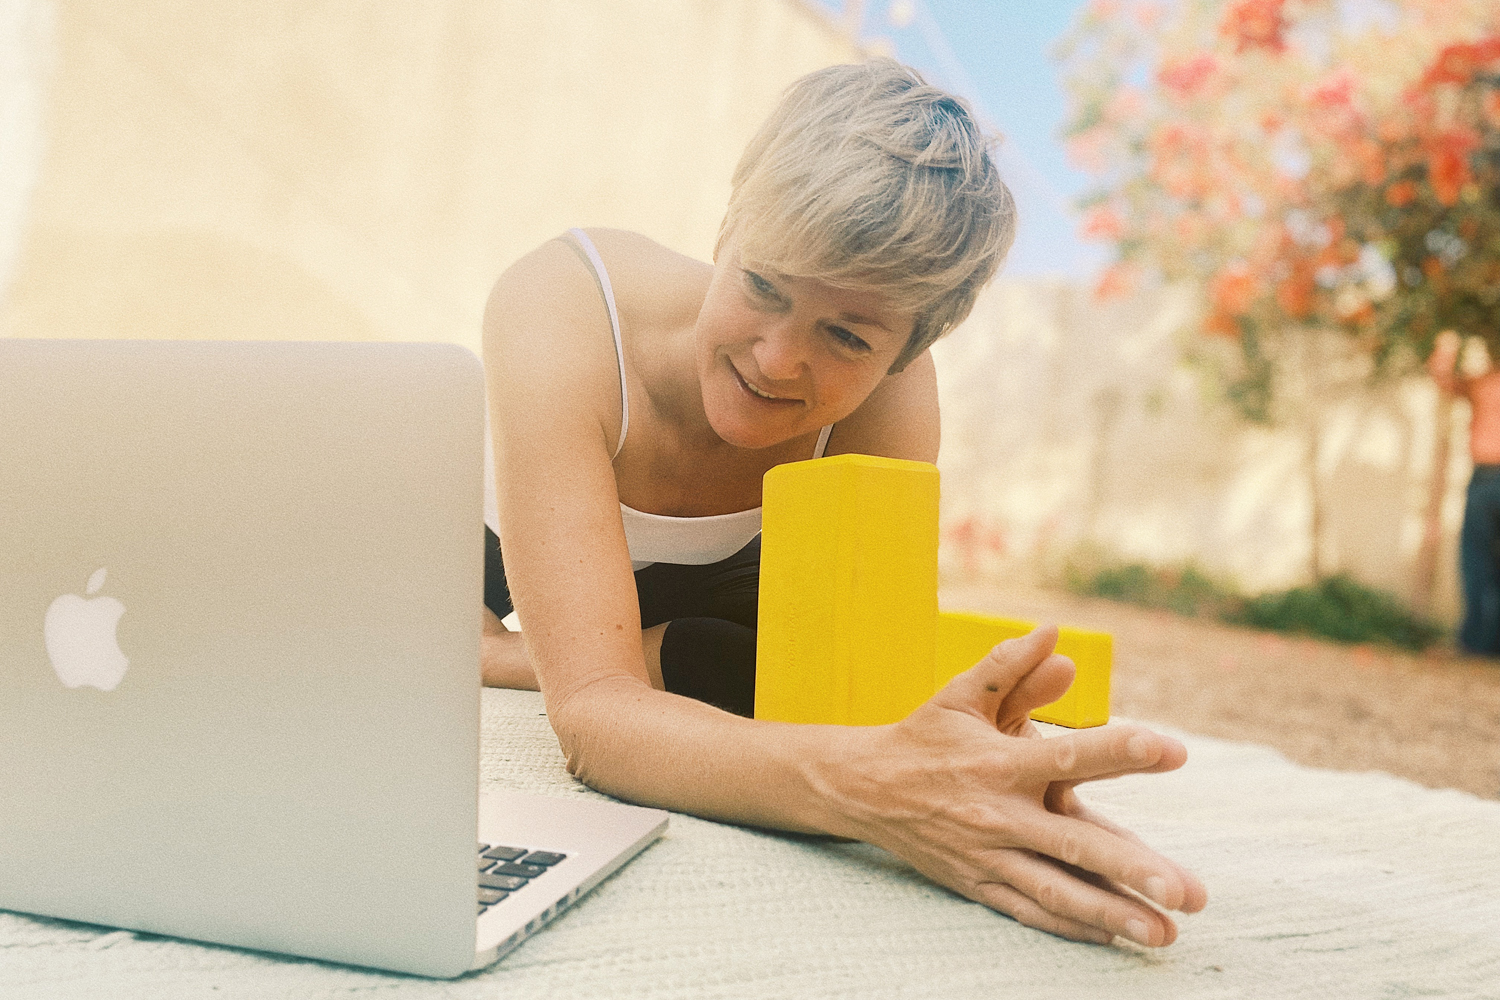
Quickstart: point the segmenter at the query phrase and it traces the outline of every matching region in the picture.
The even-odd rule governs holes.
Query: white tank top
[[[762,507],[727,514],[695,517],[669,516],[640,511],[620,503],[620,513],[633,567],[636,571],[655,562],[695,565],[710,564],[729,557],[749,543],[760,532]],[[612,459],[617,456],[625,444],[629,417],[623,348],[615,300],[605,265],[588,236],[577,228],[568,231],[589,260],[609,315],[619,365],[622,405],[621,431]],[[492,447],[487,409],[485,455],[485,523],[498,534],[498,515]],[[822,427],[812,458],[823,457],[833,424]]]

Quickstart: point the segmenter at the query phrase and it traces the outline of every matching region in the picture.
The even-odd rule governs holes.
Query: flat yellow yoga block
[[[755,698],[755,718],[787,722],[876,726],[900,720],[931,696],[937,614],[938,470],[932,464],[860,455],[842,455],[776,466],[764,478]]]
[[[1109,634],[1061,627],[1055,652],[1071,658],[1076,668],[1075,680],[1062,698],[1030,713],[1033,720],[1074,728],[1094,727],[1108,723],[1112,640]],[[1000,642],[1027,634],[1035,627],[1035,623],[966,613],[941,612],[938,617],[934,681],[934,690],[940,688],[955,676],[973,666]]]

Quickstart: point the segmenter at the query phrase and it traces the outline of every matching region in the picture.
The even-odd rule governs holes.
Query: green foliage
[[[1186,616],[1208,618],[1279,632],[1315,635],[1347,643],[1378,643],[1418,651],[1436,643],[1445,635],[1445,628],[1412,612],[1395,597],[1366,586],[1341,573],[1313,585],[1246,598],[1225,582],[1217,581],[1192,566],[1178,569],[1151,567],[1136,563],[1085,569],[1069,566],[1066,585],[1074,592],[1170,611]]]
[[[1364,586],[1346,575],[1338,575],[1325,579],[1314,586],[1261,595],[1246,602],[1241,613],[1229,620],[1275,631],[1313,634],[1348,643],[1377,642],[1414,650],[1424,649],[1438,641],[1445,631],[1442,627],[1413,613],[1393,596]]]
[[[1075,592],[1169,611],[1186,616],[1223,618],[1237,612],[1245,601],[1232,588],[1213,579],[1191,565],[1181,568],[1160,568],[1135,563],[1107,566],[1090,570],[1071,565],[1066,570],[1067,586]]]

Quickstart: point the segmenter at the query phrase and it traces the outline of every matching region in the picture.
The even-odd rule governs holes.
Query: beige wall
[[[0,336],[451,340],[477,348],[482,301],[495,276],[520,254],[571,225],[622,226],[707,258],[740,148],[788,81],[820,65],[858,58],[848,41],[799,0],[417,0],[220,2],[0,0]],[[944,523],[976,517],[998,542],[981,552],[985,570],[1004,577],[1046,575],[1082,543],[1093,542],[1130,559],[1198,562],[1256,588],[1298,583],[1307,567],[1307,491],[1294,432],[1248,430],[1209,405],[1177,363],[1178,306],[1166,298],[1096,308],[1082,291],[1059,283],[1003,281],[983,298],[973,320],[936,350],[944,394]],[[1326,561],[1401,593],[1408,583],[1430,446],[1430,403],[1419,384],[1343,401],[1331,411],[1324,472],[1329,506]],[[1454,613],[1452,544],[1462,493],[1450,492],[1440,608]],[[1457,447],[1453,483],[1465,473]]]
[[[497,273],[521,254],[571,225],[630,227],[695,256],[708,257],[738,152],[787,82],[818,66],[859,58],[852,45],[811,8],[794,0],[420,0],[219,2],[0,0],[0,18],[31,26],[15,49],[26,61],[0,82],[10,95],[38,94],[37,114],[0,117],[6,148],[28,153],[4,168],[16,180],[0,196],[0,289],[0,336],[452,340],[477,349],[482,302]]]
[[[943,413],[943,518],[947,536],[967,520],[978,545],[944,548],[945,572],[1055,581],[1068,559],[1089,555],[1162,565],[1194,563],[1253,592],[1299,585],[1309,580],[1312,509],[1306,433],[1298,409],[1298,371],[1279,373],[1288,418],[1275,427],[1248,426],[1182,359],[1180,332],[1191,323],[1191,299],[1164,289],[1101,305],[1086,289],[1058,281],[1002,279],[982,296],[970,321],[935,348]],[[1320,390],[1318,485],[1323,505],[1321,565],[1403,596],[1410,596],[1433,452],[1435,389],[1425,377],[1370,387],[1362,371],[1347,372]],[[1456,543],[1469,464],[1465,447],[1467,408],[1456,408],[1434,611],[1450,620],[1458,614]],[[1339,366],[1324,358],[1317,370],[1335,374]]]

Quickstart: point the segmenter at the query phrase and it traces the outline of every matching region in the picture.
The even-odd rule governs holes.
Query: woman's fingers
[[[1148,850],[1152,850],[1144,841],[1131,831],[1116,824],[1100,814],[1086,807],[1071,792],[1067,797],[1067,808],[1061,814],[1095,825],[1106,831]],[[1175,869],[1183,883],[1184,893],[1182,904],[1174,909],[1193,914],[1203,909],[1207,901],[1206,889],[1193,873],[1170,859],[1159,855],[1161,860]]]
[[[1186,749],[1179,741],[1137,726],[1106,726],[1048,738],[1019,741],[1014,748],[1021,768],[1028,769],[1048,782],[1083,782],[1134,773],[1171,771],[1186,762]]]
[[[1147,904],[1116,889],[1105,880],[1078,877],[1063,866],[1025,851],[1005,851],[997,864],[1007,883],[1048,912],[1065,921],[1129,939],[1148,947],[1157,947],[1172,943],[1176,937],[1176,926],[1167,916]]]
[[[1036,815],[1024,817],[1013,831],[1013,841],[1063,864],[1093,873],[1138,893],[1164,908],[1180,910],[1198,901],[1202,886],[1171,862],[1135,838],[1123,838],[1086,820],[1039,811]]]
[[[971,896],[975,901],[1012,917],[1021,924],[1072,940],[1102,944],[1110,944],[1114,935],[1109,931],[1070,919],[1050,911],[1023,893],[1004,883],[990,882],[976,885]]]
[[[1013,689],[1003,700],[993,720],[999,730],[1009,735],[1023,735],[1030,726],[1030,714],[1032,710],[1055,702],[1066,693],[1076,674],[1075,666],[1069,658],[1052,652],[1019,680]]]
[[[1028,675],[1051,656],[1057,640],[1057,628],[1048,625],[1017,639],[1008,640],[994,647],[978,664],[956,677],[933,697],[933,702],[943,707],[968,712],[995,724],[1002,706]],[[1056,683],[1057,672],[1049,669],[1045,676],[1021,691],[1031,690],[1033,698],[1038,684]]]

